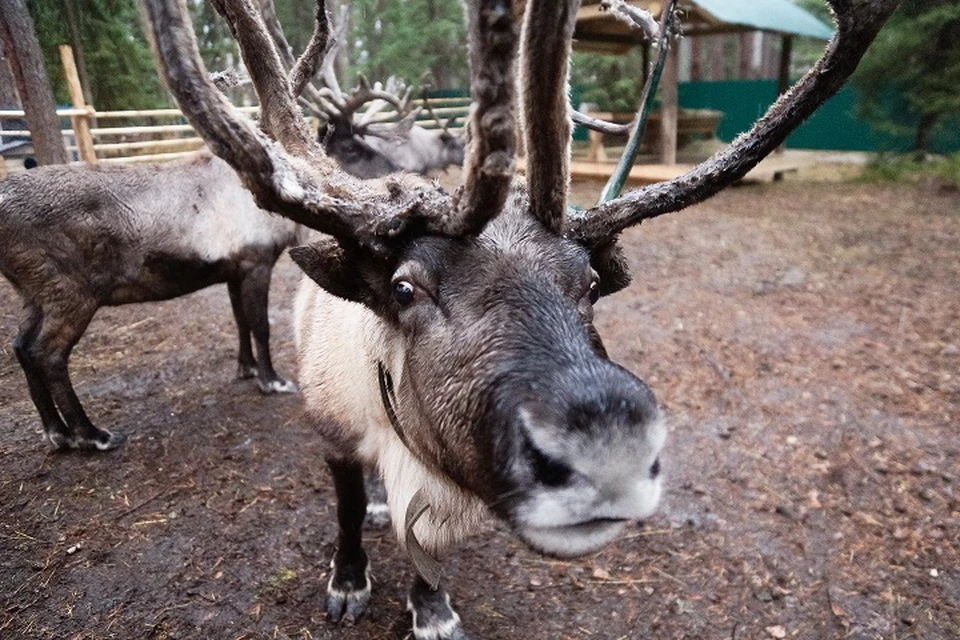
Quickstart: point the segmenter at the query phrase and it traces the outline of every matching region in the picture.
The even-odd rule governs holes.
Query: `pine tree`
[[[929,151],[936,126],[950,117],[960,119],[960,2],[936,0],[904,0],[872,45],[853,79],[862,96],[859,105],[860,114],[882,130],[893,133],[913,133],[914,149],[919,152]]]
[[[155,69],[153,59],[144,35],[136,3],[125,0],[26,0],[36,25],[37,36],[43,50],[45,65],[59,103],[69,103],[69,94],[62,70],[57,46],[72,41],[65,3],[71,3],[72,13],[81,43],[80,51],[75,51],[75,55],[82,53],[89,87],[85,87],[94,106],[99,110],[138,109],[171,105]]]

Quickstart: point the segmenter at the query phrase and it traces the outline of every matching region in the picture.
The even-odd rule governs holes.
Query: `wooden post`
[[[677,45],[672,43],[666,57],[661,84],[661,112],[660,125],[661,129],[660,142],[660,163],[666,165],[676,165],[677,145],[679,58]]]
[[[790,72],[793,42],[793,35],[783,34],[781,37],[781,48],[778,73],[778,96],[782,95],[788,91],[790,87]],[[778,181],[782,180],[783,176],[782,172],[774,173],[773,180]],[[775,153],[781,153],[785,150],[786,141],[775,150]]]
[[[70,116],[80,159],[86,162],[93,163],[97,162],[91,130],[91,110],[86,105],[77,69],[71,47],[67,45],[60,45],[59,49],[71,97],[73,107],[77,109],[88,109],[88,115],[82,116]]]
[[[784,93],[790,88],[790,72],[792,53],[793,35],[783,34],[781,41],[781,48],[778,75],[778,96]]]

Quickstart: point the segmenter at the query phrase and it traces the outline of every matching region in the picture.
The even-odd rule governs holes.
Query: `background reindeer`
[[[155,166],[60,165],[44,167],[0,181],[0,270],[23,297],[25,313],[14,348],[43,424],[45,436],[57,448],[113,449],[123,443],[125,436],[95,427],[88,417],[72,387],[68,371],[69,356],[99,307],[172,298],[217,283],[226,281],[239,334],[238,377],[255,377],[263,394],[295,391],[295,386],[279,377],[272,366],[269,345],[268,297],[272,268],[282,251],[296,240],[296,224],[258,209],[232,169],[221,160],[203,153],[186,160]],[[251,333],[256,344],[256,358],[251,345]]]
[[[343,170],[356,177],[365,179],[382,177],[400,170],[432,177],[452,165],[461,166],[464,158],[464,142],[462,137],[449,131],[449,123],[438,122],[440,130],[428,130],[414,122],[421,109],[413,108],[408,94],[402,96],[378,87],[372,88],[362,78],[360,83],[349,96],[342,95],[334,102],[324,103],[324,121],[319,127],[318,138],[327,154],[335,159]],[[382,107],[389,104],[398,110],[385,119],[375,117]],[[397,123],[393,121],[398,114],[403,116]],[[368,109],[360,110],[369,103]]]
[[[332,236],[295,251],[294,258],[316,284],[304,282],[297,303],[301,366],[308,411],[329,446],[327,455],[338,497],[339,544],[327,593],[327,614],[335,620],[360,616],[369,598],[368,562],[359,537],[364,505],[362,466],[372,463],[385,477],[397,532],[419,571],[409,599],[417,638],[458,638],[464,635],[439,580],[436,560],[488,511],[501,518],[530,546],[545,553],[569,556],[590,552],[614,538],[626,521],[647,515],[657,503],[664,429],[655,400],[643,382],[608,360],[592,321],[592,302],[627,285],[630,279],[615,247],[618,234],[635,223],[703,200],[746,173],[843,83],[897,3],[893,0],[833,1],[839,29],[821,61],[746,134],[724,152],[677,180],[632,192],[577,216],[566,216],[569,114],[565,92],[566,62],[578,2],[530,1],[526,7],[520,58],[521,111],[528,166],[525,183],[514,184],[513,80],[517,37],[512,2],[481,0],[468,4],[473,98],[463,184],[453,197],[406,176],[365,183],[344,175],[318,149],[292,101],[302,87],[295,71],[289,83],[254,7],[241,2],[214,2],[238,37],[262,103],[263,133],[239,116],[205,78],[181,4],[173,0],[146,0],[166,78],[182,107],[214,151],[239,171],[262,205]],[[320,10],[316,43],[325,41],[325,18]],[[308,57],[297,62],[308,69],[317,64]],[[672,3],[662,20],[672,19]]]
[[[451,121],[443,123],[433,115],[439,130],[428,130],[415,122],[421,110],[411,99],[412,87],[405,87],[391,78],[384,87],[378,83],[373,86],[361,75],[356,86],[350,92],[342,89],[334,67],[338,51],[345,41],[346,13],[342,11],[336,28],[325,27],[328,41],[326,53],[313,52],[324,57],[319,71],[314,70],[319,81],[316,85],[313,78],[306,78],[297,102],[319,120],[318,139],[329,156],[335,159],[343,170],[358,178],[377,178],[400,170],[425,175],[432,175],[454,165],[461,166],[464,158],[464,142],[461,136],[450,131]],[[287,70],[295,69],[297,65],[271,0],[257,0],[266,27]],[[424,88],[422,103],[429,108]],[[384,108],[390,108],[391,112],[384,113]]]

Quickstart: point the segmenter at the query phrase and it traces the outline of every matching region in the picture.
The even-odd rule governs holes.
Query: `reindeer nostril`
[[[661,468],[660,465],[660,461],[657,457],[649,469],[650,478],[653,479],[657,478],[659,476]]]
[[[557,487],[566,484],[569,480],[573,472],[571,468],[563,462],[549,456],[535,447],[531,445],[529,450],[534,473],[536,480],[545,485],[551,487]]]

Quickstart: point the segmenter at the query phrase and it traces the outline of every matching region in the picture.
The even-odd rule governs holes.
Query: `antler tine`
[[[260,102],[261,110],[261,122],[266,132],[283,145],[289,152],[302,157],[308,155],[312,148],[312,141],[305,122],[297,108],[277,49],[268,34],[260,11],[251,0],[212,0],[213,6],[227,22],[240,47],[244,60]]]
[[[571,129],[570,110],[567,94],[569,52],[577,14],[578,0],[530,0],[527,5],[521,40],[520,71],[523,90],[521,116],[526,145],[526,173],[532,213],[548,227],[558,233],[562,230],[566,208],[566,196],[569,184],[570,140]]]
[[[275,44],[278,52],[287,67],[292,68],[296,63],[291,47],[288,42],[279,21],[273,0],[257,0],[261,15],[268,32]],[[318,10],[323,10],[319,2],[318,4]],[[320,29],[318,28],[313,35],[315,36]],[[325,12],[322,17],[326,18]],[[321,27],[318,23],[317,27]]]
[[[837,31],[819,61],[786,93],[776,101],[750,131],[740,136],[726,149],[682,176],[672,180],[636,190],[594,208],[568,224],[568,235],[590,246],[601,246],[612,241],[618,233],[647,219],[679,210],[708,198],[744,175],[784,141],[790,132],[839,90],[856,68],[860,60],[886,20],[897,7],[899,0],[829,0],[837,21]]]
[[[329,44],[330,34],[330,19],[323,2],[317,2],[317,7],[314,32],[306,48],[294,66],[290,74],[291,91],[293,96],[298,96],[304,89],[316,73]]]
[[[329,45],[322,61],[320,74],[324,85],[334,97],[333,104],[340,105],[345,99],[336,74],[335,63],[337,53],[344,40],[348,23],[347,17],[350,6],[345,4],[340,10]]]
[[[372,87],[366,77],[359,74],[357,86],[344,101],[341,110],[342,117],[351,118],[364,105],[375,100],[381,100],[393,106],[402,117],[407,110],[406,98],[394,94],[388,91]]]
[[[499,213],[506,201],[515,167],[515,134],[513,100],[514,90],[514,63],[517,41],[512,0],[477,0],[466,5],[468,15],[472,105],[468,123],[468,141],[464,164],[464,183],[458,195],[458,217],[463,233],[478,234],[490,218]]]
[[[308,44],[299,59],[295,59],[292,48],[287,40],[278,18],[273,0],[258,0],[261,15],[268,32],[273,41],[284,64],[290,71],[290,93],[296,98],[307,88],[311,78],[315,75],[330,42],[330,20],[322,0],[317,3],[314,31]]]
[[[185,115],[214,152],[238,172],[260,206],[334,237],[343,244],[362,247],[382,257],[393,256],[397,246],[389,240],[417,220],[429,231],[439,231],[447,226],[453,204],[450,198],[437,190],[413,190],[414,182],[378,182],[369,186],[341,172],[310,138],[301,139],[296,125],[288,126],[278,118],[284,111],[292,112],[291,123],[303,123],[303,118],[295,109],[289,93],[276,91],[287,86],[284,74],[271,87],[271,108],[283,107],[265,114],[275,123],[275,131],[288,132],[280,142],[296,157],[291,157],[230,104],[209,80],[201,61],[184,0],[144,0],[152,37],[166,82]],[[247,3],[243,11],[248,22],[260,14]],[[260,24],[258,34],[244,34],[255,39],[268,39],[259,20],[252,21]],[[236,33],[250,25],[241,20],[232,27]],[[256,78],[271,65],[261,65],[251,76]],[[274,51],[274,62],[280,63]]]
[[[576,124],[592,130],[611,135],[625,136],[630,133],[632,123],[622,124],[613,123],[602,119],[592,117],[584,113],[577,110],[571,110],[571,119]]]

